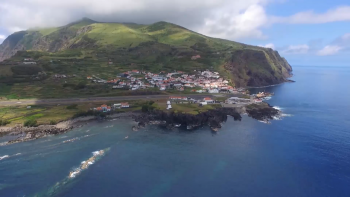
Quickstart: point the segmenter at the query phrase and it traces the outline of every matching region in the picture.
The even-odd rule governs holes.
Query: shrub
[[[79,105],[75,104],[71,104],[73,105],[69,105],[65,108],[70,110],[73,109],[77,109],[77,106]]]
[[[146,104],[142,105],[142,112],[150,112],[154,110],[154,107],[150,105]]]
[[[58,123],[56,121],[52,120],[50,121],[50,125],[56,125]]]
[[[37,121],[34,119],[30,119],[26,121],[25,120],[24,125],[26,127],[36,127],[37,125]]]
[[[0,119],[0,126],[5,126],[11,122],[9,121]]]
[[[84,82],[79,82],[75,87],[74,89],[76,90],[83,89],[86,87],[86,83]]]

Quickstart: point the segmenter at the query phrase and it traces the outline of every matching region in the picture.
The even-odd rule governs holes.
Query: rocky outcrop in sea
[[[235,121],[241,120],[241,115],[233,108],[218,108],[220,109],[215,109],[200,113],[196,115],[184,113],[167,112],[158,110],[133,116],[133,119],[138,123],[138,127],[141,128],[154,122],[158,122],[164,124],[165,127],[169,129],[176,127],[179,125],[188,129],[192,129],[207,125],[215,131],[221,128],[221,123],[226,122],[228,117],[229,116],[233,117]]]

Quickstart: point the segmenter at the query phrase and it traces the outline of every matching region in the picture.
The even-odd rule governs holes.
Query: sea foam
[[[0,159],[1,160],[8,158],[9,158],[9,155],[3,155],[5,156],[1,156]]]

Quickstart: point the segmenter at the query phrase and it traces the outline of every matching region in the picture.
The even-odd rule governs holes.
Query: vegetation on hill
[[[119,73],[134,69],[156,72],[179,70],[190,73],[196,70],[216,70],[224,77],[231,80],[231,84],[237,86],[254,86],[269,85],[284,82],[291,71],[290,65],[274,50],[221,39],[208,37],[171,23],[160,22],[149,25],[143,25],[128,23],[101,23],[85,18],[81,20],[62,27],[42,29],[33,29],[14,33],[7,38],[0,47],[0,87],[6,87],[0,90],[0,95],[13,98],[32,97],[43,97],[48,98],[74,96],[109,95],[118,95],[119,93],[98,85],[88,84],[85,77],[93,75],[106,79],[114,79]],[[24,58],[33,58],[37,65],[21,65]],[[56,74],[73,75],[77,76],[64,79],[57,79],[52,76]],[[35,76],[40,72],[44,72],[48,76]],[[200,55],[199,59],[191,60],[191,56]],[[78,84],[87,84],[83,86]]]

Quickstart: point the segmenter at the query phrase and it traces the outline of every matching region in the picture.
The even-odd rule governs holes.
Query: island
[[[133,129],[138,130],[149,124],[158,124],[169,129],[180,128],[191,130],[203,126],[208,126],[216,133],[229,116],[237,121],[242,120],[242,113],[266,123],[280,115],[279,111],[263,101],[272,96],[272,93],[250,94],[248,88],[280,84],[291,80],[287,79],[292,75],[292,68],[285,59],[272,49],[244,44],[232,41],[208,37],[171,23],[159,22],[148,25],[129,23],[102,23],[85,18],[61,27],[38,29],[17,32],[9,36],[0,46],[0,135],[11,135],[16,137],[3,145],[40,138],[49,135],[54,135],[66,132],[89,121],[102,120],[110,118],[131,118],[137,122]]]

